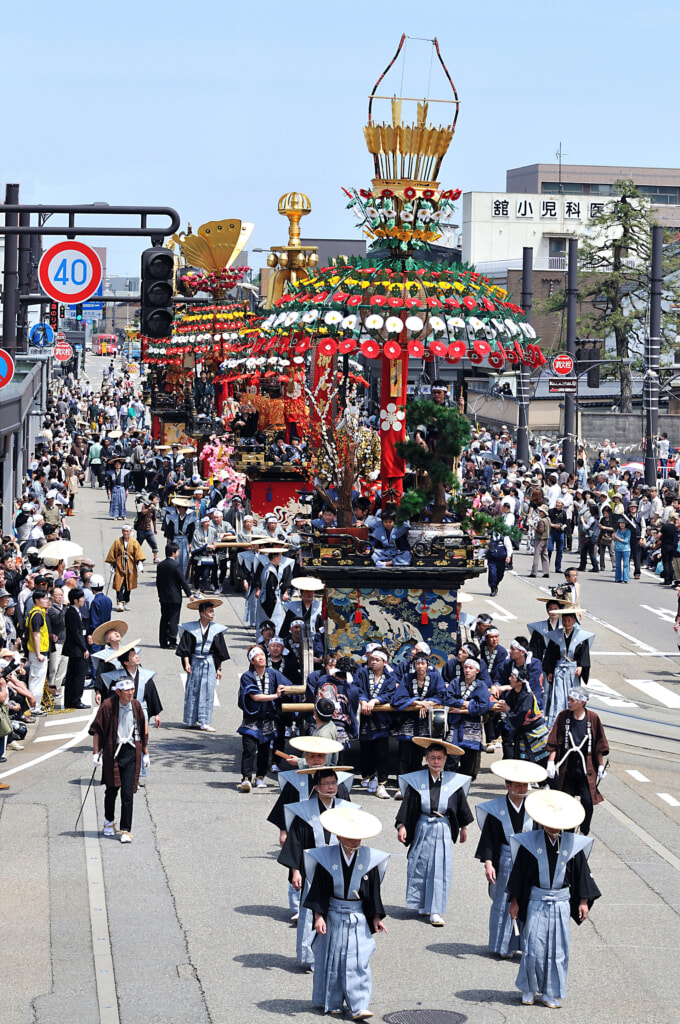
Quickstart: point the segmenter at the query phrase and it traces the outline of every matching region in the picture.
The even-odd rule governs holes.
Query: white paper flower
[[[329,310],[325,315],[324,320],[326,324],[333,326],[341,322],[342,316],[340,312],[336,310]]]
[[[449,317],[447,320],[447,326],[450,334],[454,334],[462,332],[465,332],[465,320],[461,317]]]
[[[397,432],[401,432],[405,414],[403,410],[398,410],[395,403],[389,403],[385,409],[381,409],[380,416],[380,424],[381,430],[386,431],[392,429]]]
[[[384,318],[377,314],[370,314],[366,320],[365,323],[366,328],[370,330],[379,330],[383,327],[384,323]]]
[[[524,334],[528,339],[536,339],[536,334],[535,330],[532,325],[523,322],[518,325]]]
[[[294,311],[288,313],[285,319],[285,326],[289,327],[293,325],[298,319],[301,313],[298,312]]]
[[[515,323],[515,322],[507,318],[504,322],[508,332],[511,338],[520,333],[519,329]]]
[[[213,336],[213,340],[216,342],[218,342],[221,340],[222,336],[222,335],[218,333]]]
[[[266,318],[262,324],[261,330],[266,331],[270,330],[276,318],[272,314]]]
[[[351,314],[342,319],[342,325],[343,329],[349,331],[353,331],[357,328],[358,318],[356,314]]]
[[[405,320],[405,325],[408,330],[412,332],[418,332],[422,330],[424,325],[423,321],[420,317],[416,316],[410,316]]]
[[[484,331],[484,326],[483,322],[476,317],[470,317],[468,322],[476,333]]]
[[[276,328],[280,326],[285,322],[288,313],[282,312],[276,318],[272,327]]]
[[[388,333],[395,333],[397,334],[402,332],[404,327],[403,321],[398,317],[392,316],[387,318],[385,326]]]
[[[304,358],[299,355],[295,355],[293,359],[293,363],[297,365],[303,364],[304,362]]]
[[[429,320],[429,325],[431,330],[436,333],[442,333],[446,330],[446,326],[444,322],[440,317],[436,316],[431,316]]]
[[[311,324],[317,319],[320,311],[316,309],[312,309],[305,312],[302,316],[302,320],[304,323]]]

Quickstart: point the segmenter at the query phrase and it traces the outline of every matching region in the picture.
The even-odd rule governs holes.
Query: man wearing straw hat
[[[265,548],[262,553],[268,555],[268,561],[265,561],[262,567],[259,585],[256,589],[257,605],[257,625],[266,617],[273,621],[280,632],[284,619],[283,601],[287,598],[294,565],[293,559],[282,557],[287,553],[287,548],[279,546]]]
[[[117,457],[109,460],[109,465],[113,468],[107,473],[106,480],[107,491],[110,501],[109,516],[114,519],[126,519],[126,502],[128,494],[127,478],[127,471],[123,469],[123,458]]]
[[[348,807],[353,806],[338,797],[338,768],[323,767],[299,769],[298,774],[309,774],[314,786],[313,796],[308,799],[288,804],[285,810],[287,836],[277,860],[289,869],[289,883],[302,899],[306,897],[308,889],[305,882],[304,850],[337,844],[337,836],[324,830],[320,822],[320,814],[334,807]],[[314,965],[314,956],[311,946],[314,933],[312,911],[303,907],[298,917],[296,950],[298,961],[302,966]]]
[[[173,542],[177,543],[179,547],[179,564],[185,579],[188,571],[190,547],[196,525],[196,516],[191,499],[184,497],[175,496],[172,500],[172,507],[166,516],[162,530],[168,543]]]
[[[108,837],[115,837],[115,804],[119,789],[121,794],[120,843],[131,843],[134,837],[131,832],[133,812],[133,797],[137,790],[141,770],[149,768],[148,741],[148,729],[141,704],[134,699],[135,681],[128,676],[117,681],[113,695],[103,702],[88,731],[93,737],[93,761],[94,765],[103,764],[102,777],[105,789],[103,834]]]
[[[484,863],[491,904],[489,919],[489,949],[504,959],[511,959],[514,953],[520,951],[520,933],[508,913],[509,900],[505,890],[512,863],[509,841],[512,835],[528,832],[533,829],[533,820],[526,812],[524,805],[529,785],[543,782],[547,777],[546,770],[538,765],[526,761],[508,759],[495,762],[491,765],[491,771],[505,781],[507,793],[503,796],[477,805],[475,809],[481,836],[474,856]]]
[[[340,742],[319,736],[307,736],[290,739],[290,746],[303,754],[305,760],[299,760],[293,756],[288,758],[289,762],[295,765],[295,769],[278,773],[280,793],[266,820],[279,827],[279,842],[282,847],[287,839],[286,807],[295,802],[311,799],[314,794],[314,785],[311,775],[298,773],[297,769],[303,767],[318,769],[328,764],[331,756],[336,755],[344,748]],[[338,770],[338,798],[348,802],[354,778],[352,773]],[[301,893],[289,884],[289,904],[292,921],[297,921]]]
[[[386,931],[383,921],[385,915],[380,890],[390,855],[360,844],[363,840],[372,838],[381,831],[382,825],[376,817],[353,807],[325,810],[319,820],[325,830],[337,836],[339,844],[306,851],[305,866],[309,884],[309,891],[304,903],[314,914],[315,938],[313,944],[315,963],[312,1000],[315,1006],[332,1015],[342,1016],[345,1001],[353,1020],[362,1021],[374,1016],[368,1008],[373,987],[369,962],[375,946],[372,934]]]
[[[315,577],[306,577],[296,576],[290,580],[290,586],[298,590],[301,599],[285,602],[285,617],[281,629],[281,635],[285,636],[289,630],[291,622],[298,619],[304,622],[311,634],[317,633],[324,623],[322,612],[322,601],[324,586],[323,581]]]
[[[200,598],[188,603],[187,608],[199,612],[199,617],[197,621],[180,625],[180,633],[176,654],[181,659],[186,675],[183,721],[186,726],[211,733],[216,731],[212,725],[215,685],[222,675],[221,664],[230,658],[226,643],[226,627],[215,622],[215,609],[224,603],[219,599],[208,599]]]
[[[116,591],[118,600],[117,611],[129,611],[129,603],[132,591],[137,588],[137,582],[138,564],[145,562],[145,556],[137,540],[131,537],[131,524],[124,524],[121,529],[121,537],[116,539],[111,546],[105,560],[114,570],[113,586]]]
[[[474,819],[466,799],[472,779],[468,776],[444,771],[447,755],[461,756],[465,751],[453,744],[427,737],[414,737],[413,743],[426,750],[426,769],[399,776],[399,785],[403,799],[396,817],[397,839],[409,848],[407,867],[407,908],[416,910],[420,916],[427,916],[434,927],[442,927],[452,879],[452,842],[467,840],[467,827]]]
[[[520,992],[522,1005],[533,1005],[537,999],[549,1008],[559,1008],[565,995],[570,943],[569,919],[571,915],[578,925],[586,920],[593,903],[601,894],[590,873],[588,861],[594,840],[571,831],[583,822],[585,812],[581,804],[571,796],[557,791],[542,790],[530,794],[525,800],[525,810],[542,829],[510,837],[510,847],[513,864],[506,888],[510,897],[509,912],[511,919],[524,922],[522,959],[516,985]]]
[[[588,682],[590,669],[590,648],[594,639],[594,634],[581,628],[578,621],[578,614],[584,610],[573,606],[566,606],[557,610],[557,614],[562,617],[562,630],[546,634],[547,646],[543,664],[545,675],[544,685],[546,690],[546,722],[550,730],[560,711],[566,710],[568,693],[571,688]]]

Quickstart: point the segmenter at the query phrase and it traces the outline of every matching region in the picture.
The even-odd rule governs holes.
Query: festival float
[[[326,475],[337,486],[334,498],[318,486],[324,500],[336,510],[338,527],[313,536],[312,572],[326,582],[327,643],[346,654],[359,654],[370,640],[381,640],[397,660],[399,649],[423,638],[442,659],[456,647],[457,591],[464,581],[484,571],[483,561],[475,557],[474,536],[490,524],[460,497],[455,498],[454,522],[442,523],[449,511],[438,497],[454,482],[453,463],[470,434],[467,420],[456,410],[437,411],[434,402],[406,403],[409,359],[431,362],[436,357],[454,365],[464,360],[497,371],[508,366],[538,369],[546,362],[534,330],[510,295],[470,267],[453,261],[451,250],[437,244],[452,219],[461,190],[440,187],[440,167],[455,133],[460,101],[435,39],[431,45],[453,96],[436,100],[380,95],[377,90],[403,50],[404,35],[393,59],[371,91],[364,134],[376,174],[369,188],[344,188],[349,208],[357,215],[370,244],[366,258],[336,258],[332,266],[317,268],[301,253],[302,273],[286,276],[280,295],[272,294],[269,313],[240,339],[240,359],[283,359],[288,367],[300,367],[300,387],[307,367],[305,386],[315,458],[312,467],[317,481]],[[367,529],[352,526],[351,493],[357,486],[356,454],[360,443],[356,385],[350,381],[350,364],[359,357],[380,377],[379,472],[371,486],[380,488],[383,503],[394,502],[411,524],[411,565],[380,567],[372,563]],[[414,429],[423,418],[434,417],[431,436],[442,430],[450,443],[441,457],[418,460],[413,441],[406,438],[406,425]],[[435,126],[428,122],[431,103],[449,104],[453,114],[448,124]],[[391,104],[391,120],[379,123],[372,115],[376,100]],[[418,469],[415,486],[404,493],[406,458]],[[405,120],[401,111],[406,103],[415,103],[415,119]],[[413,520],[428,507],[428,522],[419,524]],[[290,267],[273,251],[270,264]],[[428,479],[427,466],[435,468],[435,477]]]

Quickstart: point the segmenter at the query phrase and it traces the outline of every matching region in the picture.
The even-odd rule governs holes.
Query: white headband
[[[526,648],[516,640],[511,640],[510,647],[520,651],[525,654],[528,653]]]
[[[133,679],[125,679],[123,678],[116,682],[114,689],[116,690],[120,690],[135,689],[135,683]]]
[[[265,651],[262,647],[258,646],[254,646],[248,653],[248,658],[250,662],[255,655],[260,654],[266,657]]]
[[[463,668],[467,665],[471,665],[479,671],[481,668],[480,662],[473,658],[467,657],[463,663]]]
[[[370,651],[368,657],[377,657],[382,660],[386,663],[389,659],[387,654],[382,650],[377,649]]]

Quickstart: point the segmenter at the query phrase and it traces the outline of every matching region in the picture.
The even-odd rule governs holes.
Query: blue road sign
[[[55,338],[53,329],[49,324],[39,323],[33,326],[29,333],[29,341],[34,347],[41,348],[46,348],[51,347],[54,343]]]

